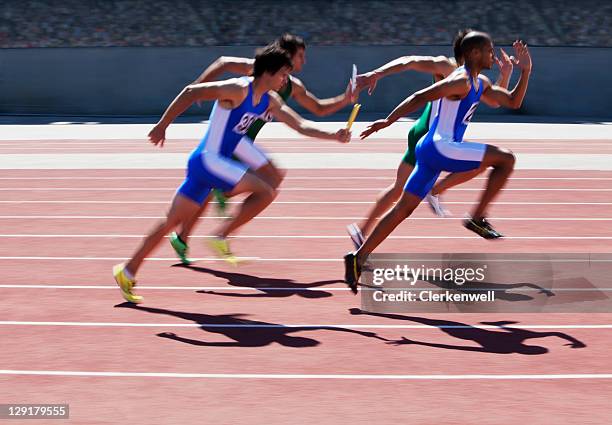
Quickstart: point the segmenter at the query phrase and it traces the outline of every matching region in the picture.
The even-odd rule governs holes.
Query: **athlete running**
[[[357,251],[348,253],[344,258],[346,283],[356,293],[362,265],[372,251],[405,219],[409,217],[433,186],[441,171],[461,172],[492,167],[486,186],[479,203],[464,224],[467,228],[486,238],[497,238],[502,236],[486,220],[486,208],[503,187],[514,168],[515,158],[511,152],[489,145],[463,141],[463,136],[483,94],[502,106],[515,109],[520,107],[525,96],[532,65],[530,55],[526,45],[519,40],[514,43],[516,62],[521,69],[520,77],[512,92],[493,85],[487,77],[480,74],[483,69],[490,69],[494,61],[494,49],[492,40],[487,33],[472,31],[464,37],[460,45],[465,65],[458,68],[445,79],[411,95],[393,110],[387,118],[374,122],[362,132],[361,138],[387,127],[400,118],[421,107],[428,102],[440,99],[440,103],[430,130],[418,143],[416,149],[416,165],[407,181],[402,195],[398,203],[388,211]]]
[[[183,221],[197,213],[213,188],[218,188],[232,194],[249,193],[234,219],[226,221],[215,234],[211,245],[229,261],[234,261],[226,240],[227,236],[253,218],[272,202],[276,195],[276,190],[241,163],[231,158],[235,152],[257,150],[245,134],[256,119],[274,117],[306,136],[335,140],[345,143],[350,140],[350,132],[345,129],[331,132],[319,129],[315,123],[303,119],[283,102],[281,98],[270,90],[278,90],[285,84],[291,70],[291,58],[283,49],[273,46],[257,52],[252,77],[245,77],[210,83],[189,85],[177,96],[167,109],[156,126],[149,132],[149,139],[154,145],[164,146],[166,127],[197,100],[216,100],[210,119],[210,124],[202,141],[191,154],[188,161],[186,179],[176,192],[167,215],[146,237],[131,259],[127,263],[116,265],[113,269],[113,274],[125,300],[134,303],[142,302],[142,297],[133,293],[136,275],[143,261],[159,244],[165,236]]]

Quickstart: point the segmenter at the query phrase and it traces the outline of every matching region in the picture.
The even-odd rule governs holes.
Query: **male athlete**
[[[209,127],[202,141],[191,154],[188,162],[186,179],[177,190],[166,218],[158,224],[144,240],[134,255],[127,263],[116,265],[112,271],[123,296],[128,302],[137,303],[142,302],[142,297],[133,293],[136,275],[143,261],[159,244],[165,235],[182,222],[197,213],[212,188],[219,188],[232,194],[249,193],[235,217],[225,222],[217,232],[214,241],[217,250],[229,254],[226,239],[233,231],[249,221],[270,204],[276,195],[276,190],[239,162],[231,158],[236,151],[248,151],[257,149],[245,135],[253,121],[270,115],[285,123],[295,130],[307,136],[333,140],[345,143],[350,140],[350,132],[345,129],[331,132],[318,129],[314,123],[303,119],[283,102],[277,94],[269,91],[278,90],[284,85],[291,70],[291,59],[284,50],[272,46],[258,52],[255,59],[252,77],[245,77],[216,82],[189,85],[177,96],[167,109],[156,126],[148,133],[152,144],[164,146],[166,128],[195,101],[216,100],[210,119]],[[264,155],[260,152],[252,155]]]
[[[395,108],[387,118],[374,122],[363,131],[360,138],[366,138],[371,134],[384,128],[430,101],[440,99],[438,111],[429,131],[416,146],[416,165],[407,181],[402,195],[398,203],[390,209],[357,251],[348,253],[344,258],[346,283],[356,293],[362,265],[370,253],[405,219],[410,215],[434,185],[441,171],[462,172],[483,168],[492,167],[486,187],[471,217],[463,224],[468,228],[478,230],[485,238],[496,238],[502,236],[485,220],[486,208],[505,184],[514,167],[515,159],[513,154],[494,146],[463,141],[463,136],[483,94],[488,96],[499,105],[515,109],[520,107],[525,95],[531,70],[531,58],[526,45],[519,40],[514,43],[516,62],[521,69],[520,79],[512,91],[492,85],[489,79],[479,73],[484,69],[490,69],[494,61],[494,46],[489,34],[473,31],[464,37],[460,45],[465,65],[458,68],[445,79],[411,95]]]
[[[364,242],[364,235],[368,235],[376,219],[386,212],[393,203],[399,199],[406,181],[416,164],[415,148],[417,143],[427,132],[436,115],[439,99],[427,103],[420,117],[413,125],[408,134],[408,147],[398,167],[395,182],[380,193],[373,208],[369,212],[367,217],[359,225],[355,223],[348,225],[347,229],[356,249]],[[445,78],[464,62],[460,46],[464,36],[473,30],[464,28],[458,32],[453,41],[454,60],[444,56],[431,57],[427,56],[406,56],[398,58],[370,72],[357,76],[357,83],[359,87],[368,86],[370,95],[378,82],[383,77],[404,71],[413,70],[432,74],[435,82],[439,81]],[[434,186],[430,194],[425,197],[436,215],[444,217],[450,214],[442,206],[439,200],[439,194],[453,186],[463,183],[476,175],[483,170],[475,170],[462,173],[453,173]],[[501,53],[501,59],[495,58],[500,71],[500,76],[495,84],[503,88],[507,88],[513,68],[512,60],[502,48]],[[484,95],[483,100],[489,107],[500,107]]]
[[[330,115],[349,105],[355,101],[356,93],[352,93],[349,85],[344,93],[335,97],[326,99],[319,99],[307,90],[302,81],[290,74],[286,82],[277,92],[284,101],[293,98],[300,105],[310,112],[318,116]],[[250,58],[230,57],[222,56],[213,62],[198,78],[194,83],[213,81],[226,72],[242,75],[252,75],[254,61]],[[183,263],[189,264],[188,253],[188,239],[198,219],[204,212],[208,204],[210,197],[202,204],[201,209],[182,223],[178,234],[173,232],[170,237],[170,243]],[[303,39],[291,34],[285,34],[278,39],[273,44],[288,52],[291,57],[293,66],[292,72],[300,72],[306,61],[306,45]],[[276,189],[281,183],[285,174],[270,161],[263,167],[259,156],[254,157],[237,152],[238,159],[254,169],[258,169],[258,175]],[[252,124],[245,135],[253,142],[261,129],[266,123],[266,119],[257,119]],[[220,190],[213,191],[221,207],[225,205],[226,199]]]

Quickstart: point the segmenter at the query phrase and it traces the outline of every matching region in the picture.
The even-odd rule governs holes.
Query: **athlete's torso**
[[[230,157],[235,149],[237,144],[247,133],[252,124],[259,119],[266,119],[267,111],[270,99],[267,93],[264,94],[257,105],[253,105],[253,89],[252,78],[249,78],[248,93],[242,103],[233,109],[227,109],[221,106],[218,101],[215,102],[211,114],[208,129],[196,151],[203,151],[228,157]]]
[[[464,98],[456,100],[445,98],[439,99],[439,103],[436,114],[430,127],[430,132],[433,136],[433,140],[447,140],[458,142],[462,141],[464,134],[471,119],[479,103],[484,86],[484,80],[479,76],[476,82],[470,77],[470,89],[468,93]],[[464,72],[468,72],[464,66],[457,68],[451,75]],[[432,107],[432,115],[435,114]],[[476,88],[475,84],[479,85]]]

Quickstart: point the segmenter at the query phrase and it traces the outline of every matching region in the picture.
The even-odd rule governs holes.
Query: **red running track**
[[[113,424],[126,419],[139,423],[327,423],[504,424],[522,421],[529,424],[570,423],[601,424],[610,422],[612,385],[609,352],[612,314],[421,314],[376,316],[358,311],[360,299],[349,293],[342,282],[341,255],[350,248],[343,226],[365,215],[379,189],[392,182],[393,170],[290,170],[277,202],[241,231],[233,246],[239,255],[258,257],[236,269],[213,259],[200,260],[193,268],[177,267],[172,251],[166,242],[144,266],[138,282],[146,303],[136,309],[123,304],[110,274],[110,267],[130,254],[160,215],[181,177],[181,170],[0,170],[1,341],[0,399],[5,403],[69,403],[73,423]],[[506,240],[491,242],[476,238],[462,228],[458,219],[434,219],[424,205],[380,247],[386,252],[610,252],[612,237],[612,171],[518,171],[491,211],[494,223],[508,235]],[[472,206],[484,181],[476,180],[448,193],[445,199],[458,218]],[[202,219],[192,244],[194,257],[211,258],[202,241],[220,221],[213,216]],[[514,328],[504,330],[491,322],[514,321]],[[580,340],[585,348],[571,348],[571,340]],[[402,150],[401,141],[393,141],[388,148]],[[121,190],[141,187],[148,191]]]

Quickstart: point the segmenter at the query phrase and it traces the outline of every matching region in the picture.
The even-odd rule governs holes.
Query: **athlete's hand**
[[[530,54],[527,46],[522,40],[518,40],[513,43],[513,47],[515,51],[516,64],[524,71],[530,72],[532,68],[532,62]]]
[[[499,68],[501,76],[507,76],[511,74],[513,70],[513,64],[516,60],[514,56],[510,56],[502,49],[500,49],[501,57],[496,55],[495,62]]]
[[[352,84],[350,80],[346,88],[344,95],[347,100],[347,105],[356,103],[359,97],[359,88],[354,91],[352,89]]]
[[[343,128],[339,130],[334,134],[335,139],[341,143],[346,143],[350,142],[351,136],[351,131],[346,129],[347,128]]]
[[[360,138],[363,139],[367,138],[371,134],[389,126],[390,124],[387,119],[380,119],[382,120],[378,120],[371,124],[361,133]]]
[[[148,137],[150,142],[157,146],[162,147],[163,147],[165,140],[165,132],[166,128],[158,124],[149,132]]]
[[[357,75],[357,91],[360,91],[367,87],[368,89],[368,93],[370,96],[373,92],[375,90],[378,78],[375,72],[368,72],[368,73]]]

